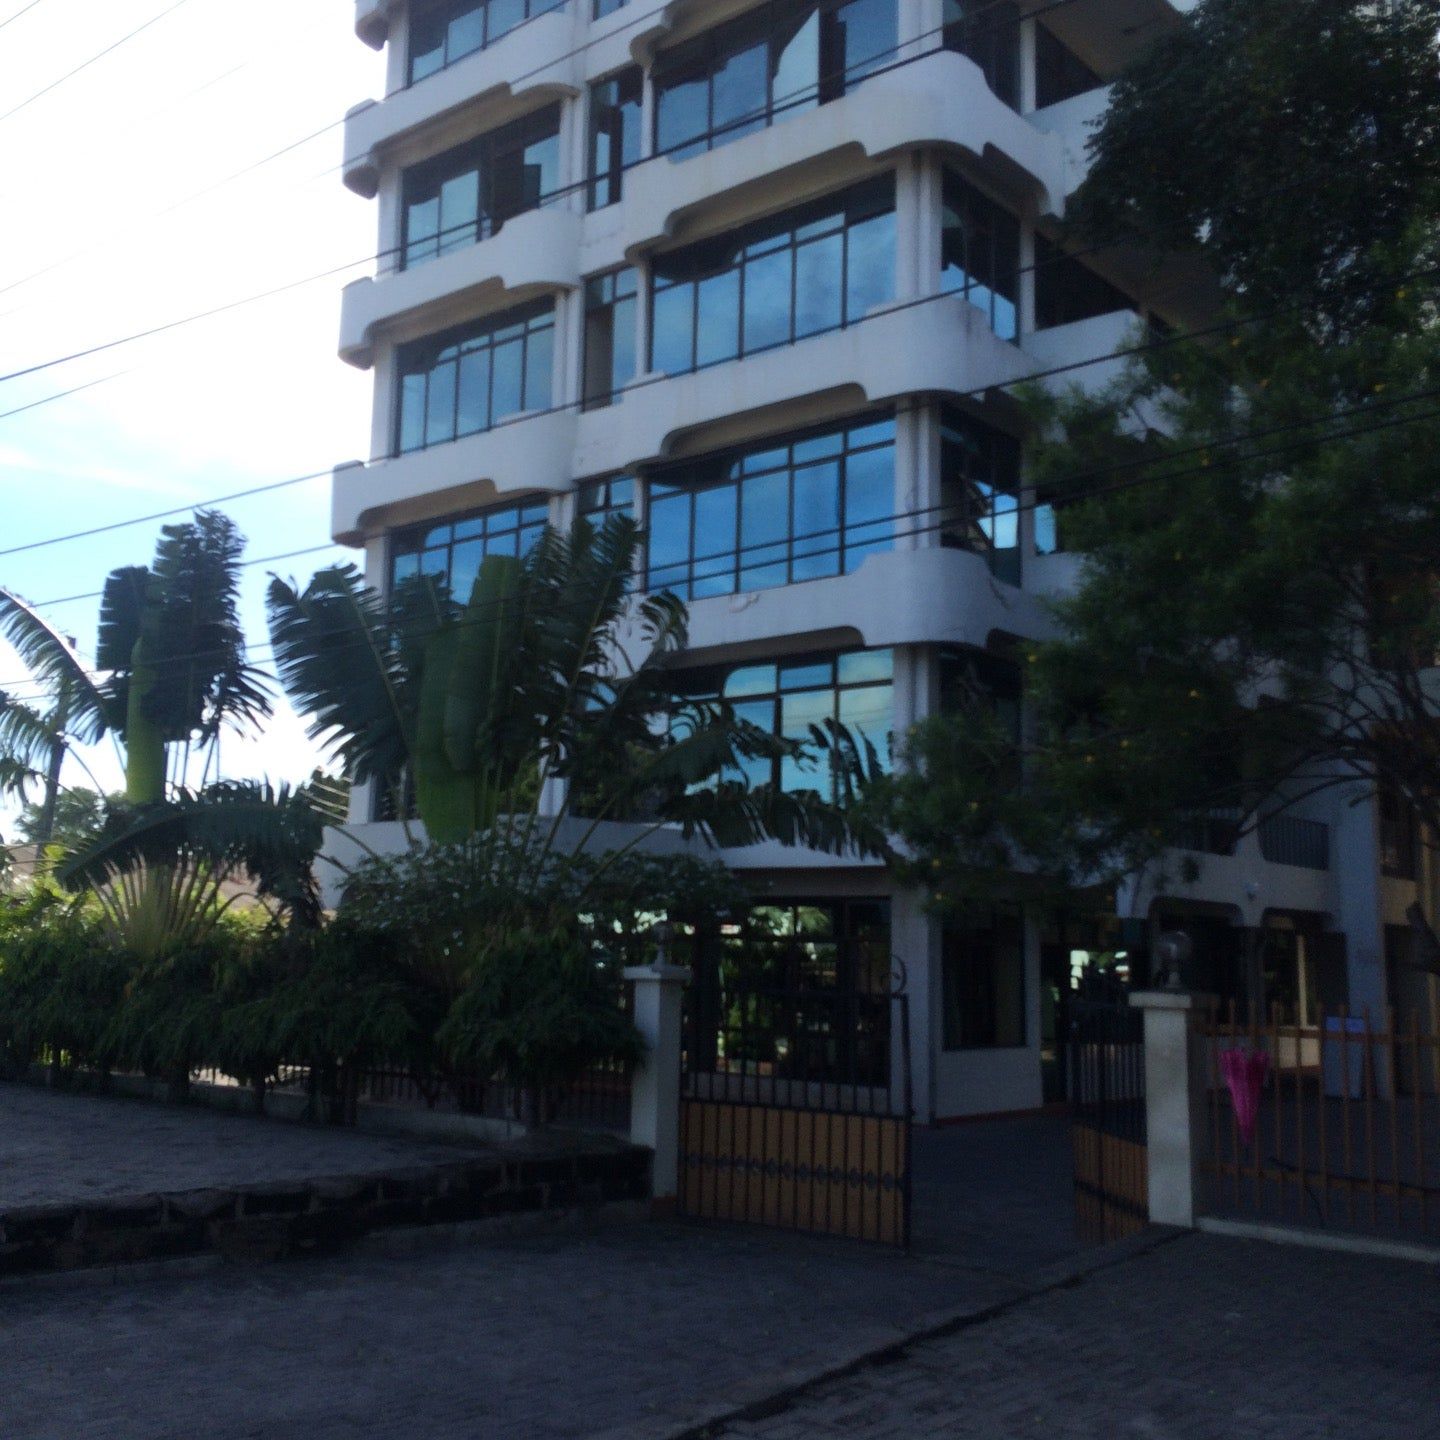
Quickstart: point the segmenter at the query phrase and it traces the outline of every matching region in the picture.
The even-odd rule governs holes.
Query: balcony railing
[[[1259,840],[1263,859],[1273,863],[1318,870],[1328,870],[1330,866],[1329,846],[1330,840],[1329,826],[1321,822],[1289,815],[1276,815],[1264,819],[1259,826]]]

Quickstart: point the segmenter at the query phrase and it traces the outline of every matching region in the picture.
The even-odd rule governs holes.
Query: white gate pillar
[[[1173,990],[1132,993],[1129,1004],[1144,1011],[1144,1062],[1149,1211],[1150,1222],[1193,1229],[1197,1210],[1199,1156],[1204,1132],[1204,1075],[1201,1043],[1192,1023],[1192,1013],[1208,1005],[1208,997]]]
[[[634,1022],[644,1042],[645,1055],[635,1072],[632,1085],[631,1141],[653,1151],[652,1204],[658,1212],[673,1211],[678,1194],[679,1166],[679,1126],[682,1002],[684,988],[691,978],[691,970],[662,961],[653,964],[625,969],[624,978],[635,986]]]

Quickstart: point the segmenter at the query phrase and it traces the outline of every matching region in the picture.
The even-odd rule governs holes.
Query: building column
[[[1198,1189],[1198,1159],[1203,1138],[1205,1081],[1201,1045],[1192,1022],[1192,1013],[1204,1007],[1203,997],[1179,991],[1133,992],[1130,1004],[1144,1011],[1144,1068],[1149,1217],[1152,1223],[1193,1228],[1197,1211]]]
[[[1383,1024],[1388,997],[1385,959],[1383,891],[1378,802],[1372,789],[1359,803],[1347,803],[1355,797],[1343,794],[1331,813],[1333,843],[1332,874],[1336,904],[1337,927],[1346,933],[1349,1006],[1356,1014],[1368,1009],[1376,1025]]]
[[[679,1129],[682,1000],[684,988],[691,978],[691,970],[665,963],[662,945],[661,958],[651,965],[626,968],[624,978],[635,986],[634,1020],[645,1046],[645,1055],[632,1081],[631,1141],[653,1151],[652,1204],[659,1212],[672,1211],[677,1203],[680,1168]]]

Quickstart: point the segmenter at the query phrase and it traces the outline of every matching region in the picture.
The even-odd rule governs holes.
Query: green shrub
[[[615,985],[580,933],[574,927],[543,932],[519,931],[489,949],[473,971],[468,985],[452,1007],[438,1033],[439,1048],[457,1069],[505,1080],[523,1097],[524,1119],[533,1124],[548,1124],[575,1083],[590,1069],[606,1064],[634,1065],[643,1053],[641,1039],[620,1005]]]

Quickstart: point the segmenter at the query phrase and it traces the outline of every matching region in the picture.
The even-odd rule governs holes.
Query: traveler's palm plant
[[[62,880],[95,887],[116,930],[143,939],[147,953],[200,939],[220,907],[219,886],[229,874],[248,873],[261,891],[308,918],[319,913],[311,871],[322,828],[309,805],[289,792],[250,782],[214,783],[195,792],[185,786],[194,759],[207,774],[223,729],[247,730],[273,713],[262,673],[247,662],[238,609],[239,570],[244,541],[231,520],[202,510],[191,523],[163,527],[152,566],[117,568],[103,589],[95,674],[82,665],[69,642],[23,599],[0,589],[0,635],[12,644],[36,680],[51,692],[52,712],[0,703],[0,786],[36,779],[55,745],[113,738],[120,746],[126,778],[125,805],[112,809],[100,836],[62,864]]]
[[[510,853],[550,853],[571,819],[565,850],[594,847],[605,821],[643,821],[624,842],[627,849],[666,823],[721,845],[746,845],[770,838],[832,852],[878,848],[880,841],[832,801],[836,784],[843,795],[874,759],[839,732],[811,735],[809,745],[777,737],[737,717],[726,704],[677,698],[669,665],[686,644],[688,615],[674,595],[634,596],[630,585],[637,540],[634,522],[618,516],[598,530],[579,520],[568,537],[551,530],[521,559],[491,556],[483,562],[467,604],[458,603],[430,576],[402,582],[387,602],[349,565],[320,572],[303,591],[276,578],[269,591],[271,626],[279,675],[298,710],[315,716],[311,734],[326,742],[357,782],[375,781],[401,800],[407,777],[413,786],[415,808],[433,844],[490,836]],[[740,779],[753,761],[803,757],[818,750],[816,789],[793,792]],[[563,785],[569,803],[552,803]]]

